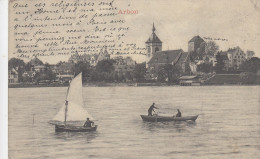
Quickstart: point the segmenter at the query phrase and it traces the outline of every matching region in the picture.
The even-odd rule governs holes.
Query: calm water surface
[[[49,125],[48,121],[53,118],[64,102],[67,88],[55,87],[57,88],[15,88],[9,89],[9,155],[10,159],[44,159],[48,158],[59,159],[86,159],[93,158],[97,159],[110,158],[126,158],[135,159],[139,158],[152,159],[168,159],[172,158],[181,159],[231,159],[246,158],[260,159],[260,86],[208,86],[204,87],[84,87],[84,95],[85,107],[97,121],[95,123],[99,126],[97,132],[85,133],[55,133],[53,125]],[[176,114],[176,108],[181,109],[183,115],[200,115],[196,122],[188,122],[150,123],[141,121],[140,114],[147,114],[147,109],[154,101],[159,108],[161,114],[165,115],[170,114]]]

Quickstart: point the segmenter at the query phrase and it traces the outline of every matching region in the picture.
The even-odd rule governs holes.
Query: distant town
[[[146,55],[146,61],[142,63],[137,63],[130,57],[118,56],[111,58],[107,48],[104,46],[98,53],[88,54],[83,54],[75,53],[66,61],[61,61],[56,64],[52,65],[48,63],[44,63],[37,57],[33,57],[30,61],[26,63],[22,60],[17,58],[10,58],[8,65],[8,75],[9,87],[52,86],[64,86],[68,85],[70,80],[76,75],[81,72],[83,73],[83,82],[88,85],[124,84],[137,86],[154,85],[179,85],[183,86],[206,85],[251,85],[260,84],[260,59],[255,56],[255,52],[250,50],[243,51],[239,46],[223,51],[219,49],[218,44],[214,41],[206,41],[198,35],[191,38],[188,42],[188,52],[184,52],[182,49],[174,50],[162,50],[162,42],[156,34],[155,26],[153,25],[151,35],[145,43],[147,52]]]

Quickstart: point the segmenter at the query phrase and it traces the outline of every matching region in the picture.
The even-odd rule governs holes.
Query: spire
[[[153,23],[153,30],[152,28],[153,33],[154,33],[156,29],[155,30],[154,21]]]
[[[153,26],[152,30],[153,32],[149,38],[146,42],[147,43],[162,43],[155,33],[155,29],[156,31],[154,24],[154,23],[153,21]]]

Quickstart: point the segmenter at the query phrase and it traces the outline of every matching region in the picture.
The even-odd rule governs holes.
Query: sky
[[[145,47],[145,42],[152,33],[152,25],[154,21],[156,29],[156,33],[163,43],[162,50],[182,49],[187,52],[188,46],[188,41],[193,37],[197,35],[204,37],[227,39],[226,41],[221,41],[219,40],[215,41],[223,51],[233,47],[239,46],[244,51],[250,50],[255,51],[256,56],[260,57],[260,0],[159,0],[114,0],[113,5],[118,7],[118,9],[127,10],[138,10],[138,14],[120,15],[126,20],[126,24],[130,26],[130,30],[124,40],[129,42],[133,42],[141,47]],[[41,59],[50,63],[55,63],[61,60],[67,61],[69,57],[64,55],[63,57],[52,59],[38,57]],[[141,62],[145,60],[145,55],[131,55],[137,62]],[[13,56],[9,50],[9,57]]]
[[[146,0],[142,0],[132,4],[132,7],[139,10],[139,14],[127,20],[129,23],[134,25],[131,35],[133,39],[138,35],[142,34],[138,40],[140,43],[146,40],[151,33],[152,23],[154,21],[157,32],[156,33],[163,43],[163,50],[174,49],[178,49],[180,48],[187,52],[188,42],[193,36],[198,35],[202,37],[207,37],[227,39],[229,41],[214,41],[220,46],[220,50],[226,50],[229,48],[238,46],[245,51],[248,50],[255,50],[256,56],[260,57],[260,9],[255,7],[251,0],[173,0],[175,1],[165,0],[160,2],[153,0],[150,1]]]

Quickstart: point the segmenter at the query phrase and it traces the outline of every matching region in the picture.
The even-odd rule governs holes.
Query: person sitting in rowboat
[[[177,112],[176,117],[181,117],[182,115],[179,109],[176,110],[178,110],[178,114]]]
[[[153,103],[148,110],[148,116],[152,116],[152,111],[156,112],[154,111],[154,107],[155,109],[160,109],[156,107],[155,107],[155,103]]]
[[[90,120],[89,119],[88,117],[87,119],[83,126],[86,127],[92,127],[92,124],[94,124],[94,122]]]

